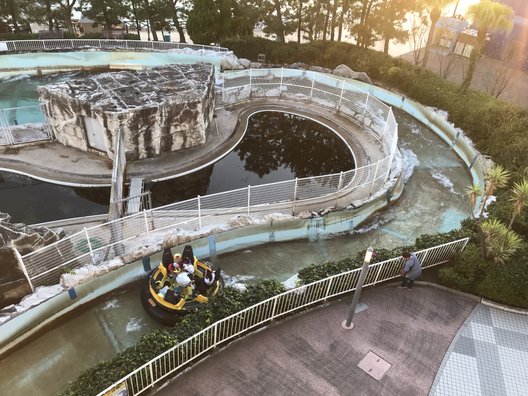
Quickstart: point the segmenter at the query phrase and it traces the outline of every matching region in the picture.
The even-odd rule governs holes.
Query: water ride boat
[[[195,257],[191,245],[186,245],[181,254],[173,255],[171,249],[164,249],[162,260],[158,267],[152,270],[141,290],[141,296],[142,302],[149,315],[162,324],[172,326],[180,319],[182,314],[186,314],[202,307],[221,290],[224,284],[220,269],[216,269],[210,264],[199,260]]]

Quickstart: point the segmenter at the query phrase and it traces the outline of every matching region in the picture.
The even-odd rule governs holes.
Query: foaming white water
[[[454,185],[448,177],[444,175],[439,171],[435,169],[431,169],[431,176],[450,191],[450,193],[460,195],[454,189]]]
[[[106,302],[104,306],[103,305],[102,310],[105,310],[117,308],[119,307],[119,303],[117,299],[113,299],[111,300]]]
[[[12,82],[25,79],[29,79],[30,77],[29,75],[25,74],[22,74],[18,75],[11,76],[4,78],[0,78],[0,81],[5,82]]]
[[[402,156],[403,164],[404,184],[408,181],[411,176],[413,172],[415,167],[421,164],[416,155],[412,150],[405,148],[400,149]]]
[[[131,318],[127,324],[126,327],[126,333],[133,332],[140,330],[142,326],[141,321],[142,323],[142,318]]]
[[[245,285],[247,282],[252,280],[256,278],[255,276],[251,275],[240,275],[230,276],[225,273],[221,273],[224,280],[225,286],[229,286],[239,290],[243,291],[246,289]]]

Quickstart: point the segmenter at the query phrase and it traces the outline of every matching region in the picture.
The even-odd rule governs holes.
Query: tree
[[[511,7],[489,0],[481,0],[481,2],[468,7],[467,16],[473,21],[472,26],[478,30],[477,37],[477,42],[471,51],[467,75],[461,85],[461,90],[463,93],[467,92],[473,78],[477,61],[485,45],[488,33],[501,32],[510,32],[513,27],[513,20],[514,12]]]
[[[481,203],[480,210],[477,217],[477,223],[480,237],[481,247],[481,252],[484,257],[486,256],[488,239],[487,239],[482,226],[484,212],[486,208],[489,198],[500,188],[506,186],[510,177],[510,172],[506,170],[500,165],[494,165],[485,172],[485,180],[484,197]],[[474,184],[468,188],[466,194],[470,198],[470,203],[474,206],[482,190],[479,185]]]
[[[173,23],[178,33],[179,37],[179,42],[181,43],[185,43],[186,41],[184,32],[182,27],[179,21],[180,21],[179,16],[183,12],[183,8],[184,7],[180,6],[181,1],[179,0],[166,0],[171,7],[171,11]]]
[[[484,85],[485,89],[488,94],[497,98],[506,90],[510,87],[516,79],[515,76],[521,73],[515,66],[514,62],[518,55],[518,54],[522,52],[518,46],[512,45],[506,47],[502,52],[499,59],[488,63],[487,68],[487,72],[483,78]]]
[[[217,26],[220,21],[218,12],[214,0],[193,0],[193,7],[189,13],[186,24],[188,33],[191,39],[194,43],[209,44],[218,42],[218,31]]]
[[[482,196],[483,191],[482,187],[478,184],[472,184],[467,188],[466,192],[466,196],[468,197],[471,210],[472,218],[476,218],[475,214],[475,210],[478,199],[478,198]]]
[[[426,69],[428,61],[429,53],[432,46],[435,32],[436,24],[441,16],[442,10],[445,7],[449,4],[453,2],[453,0],[421,0],[424,6],[430,10],[429,15],[431,23],[430,27],[423,59],[422,64],[422,68]]]
[[[490,219],[483,222],[481,226],[484,237],[486,249],[485,253],[486,257],[497,263],[503,263],[511,257],[522,244],[522,240],[519,235],[509,229],[497,219]]]
[[[107,36],[111,38],[112,36],[112,27],[121,23],[121,18],[125,18],[129,12],[128,5],[120,0],[81,0],[81,1],[77,10],[82,12],[87,17],[93,20],[95,26],[99,25],[103,25]]]
[[[295,9],[295,0],[288,0],[284,1],[276,0],[265,0],[260,2],[259,15],[259,19],[264,23],[264,27],[263,31],[268,34],[276,34],[277,38],[277,41],[284,43],[286,35],[294,32],[296,28]]]
[[[408,40],[409,34],[403,25],[407,20],[407,15],[413,8],[415,1],[413,0],[387,0],[377,6],[374,11],[373,16],[375,23],[375,29],[384,41],[384,53],[388,55],[390,40],[395,39],[400,42],[404,43]]]
[[[528,206],[528,179],[523,179],[522,181],[514,184],[512,191],[512,196],[510,200],[513,204],[512,216],[510,221],[508,225],[508,229],[511,229],[516,217],[521,213],[524,207]]]
[[[380,4],[380,0],[360,0],[353,3],[351,9],[352,13],[352,17],[349,23],[350,30],[355,36],[357,45],[363,48],[368,48],[374,41],[374,30],[371,18],[371,12]]]
[[[29,26],[28,22],[27,17],[33,4],[30,0],[0,0],[0,20],[12,28],[15,33],[23,32],[24,28]]]
[[[426,17],[418,11],[416,10],[409,14],[410,27],[409,30],[409,38],[410,36],[409,45],[413,58],[414,65],[419,65],[423,60],[427,38],[427,32],[428,30],[426,22]]]

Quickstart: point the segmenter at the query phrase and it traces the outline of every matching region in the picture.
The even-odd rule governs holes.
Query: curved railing
[[[256,304],[218,321],[194,335],[185,340],[136,369],[97,395],[116,395],[125,390],[129,396],[134,396],[143,392],[181,368],[186,366],[211,350],[234,339],[250,330],[270,323],[274,320],[300,311],[307,307],[322,303],[329,299],[355,290],[360,276],[361,268],[349,271],[290,290]],[[448,243],[416,252],[422,264],[422,268],[427,268],[448,262],[452,257],[464,249],[469,239],[465,238]],[[392,279],[398,278],[403,259],[400,257],[369,265],[365,280],[364,287],[374,285]]]
[[[261,69],[224,73],[218,86],[219,105],[227,105],[255,99],[275,96],[290,100],[310,101],[331,109],[366,127],[376,138],[384,149],[385,157],[373,163],[348,171],[335,174],[303,178],[243,188],[196,198],[145,211],[110,222],[86,229],[22,257],[26,272],[33,287],[58,283],[61,273],[89,264],[96,264],[124,254],[126,242],[132,240],[146,244],[152,233],[172,229],[177,233],[199,237],[221,231],[232,217],[241,213],[263,218],[273,213],[295,214],[304,211],[316,211],[322,208],[335,207],[342,208],[354,203],[358,205],[365,201],[388,180],[397,143],[397,124],[390,108],[366,92],[357,89],[342,79],[337,79],[320,73],[285,69]]]
[[[42,51],[65,50],[94,48],[103,49],[149,50],[156,50],[165,51],[173,49],[180,49],[189,48],[195,50],[230,51],[226,47],[173,42],[147,41],[131,40],[105,39],[51,39],[49,40],[28,40],[0,41],[0,53],[13,52],[27,52]]]

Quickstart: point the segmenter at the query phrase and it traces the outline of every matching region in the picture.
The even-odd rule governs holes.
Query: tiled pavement
[[[483,395],[503,396],[528,395],[528,316],[511,313],[484,305],[478,304],[472,313],[467,319],[454,339],[440,367],[430,392],[430,396]]]

